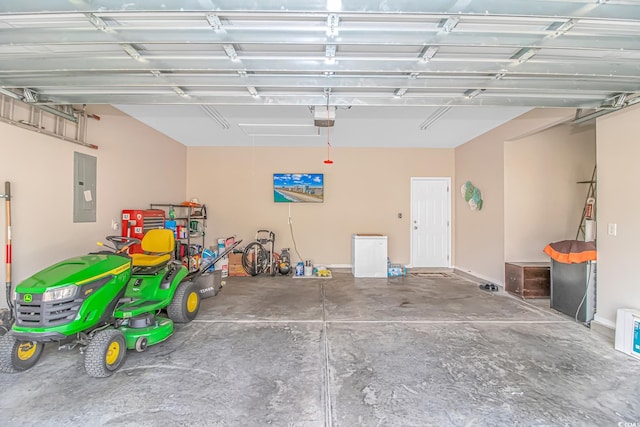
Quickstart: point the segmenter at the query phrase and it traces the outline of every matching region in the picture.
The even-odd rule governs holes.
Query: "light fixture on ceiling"
[[[450,106],[441,106],[432,113],[425,121],[420,124],[419,129],[423,131],[427,129],[439,120],[450,111],[454,107]]]
[[[448,33],[452,31],[458,24],[459,22],[459,18],[453,17],[448,17],[442,24],[442,32]]]
[[[92,13],[85,13],[85,16],[88,18],[90,23],[99,30],[104,32],[108,32],[110,30],[109,29],[106,23],[100,18],[94,14]]]
[[[247,86],[247,89],[251,96],[255,98],[258,98],[259,96],[259,94],[256,88],[252,86]]]
[[[500,80],[506,76],[507,75],[506,71],[502,71],[494,75],[494,79],[496,80]]]
[[[399,98],[403,96],[407,92],[407,88],[399,88],[395,90],[394,95],[395,98]]]
[[[246,77],[247,75],[247,71],[245,70],[238,70],[237,72],[240,77]]]
[[[325,62],[331,64],[335,63],[336,49],[336,45],[326,45],[325,51],[325,55],[326,57]]]
[[[412,79],[417,79],[417,77],[418,77],[420,73],[416,72],[413,72],[409,74],[408,78],[414,80]]]
[[[518,63],[523,63],[529,60],[530,59],[540,51],[540,48],[522,48],[511,57],[511,59],[514,59],[518,61]]]
[[[208,14],[207,13],[206,18],[208,22],[214,31],[220,31],[222,28],[222,23],[220,19],[217,15],[213,14]]]
[[[238,57],[237,52],[233,45],[229,44],[225,44],[222,46],[227,56],[233,61],[237,60]]]
[[[201,109],[214,121],[223,129],[227,130],[231,127],[229,123],[222,115],[222,114],[213,107],[209,105],[200,105]]]
[[[329,14],[327,18],[327,26],[326,35],[330,37],[334,37],[338,35],[339,31],[338,28],[340,19],[338,15],[339,14]]]
[[[162,75],[162,73],[158,70],[150,70],[150,73],[155,77],[161,77]]]
[[[132,58],[139,61],[143,58],[142,57],[139,51],[134,47],[130,44],[126,44],[126,43],[121,45],[124,51]]]
[[[421,52],[419,57],[421,61],[425,62],[429,62],[436,54],[438,52],[439,48],[438,46],[425,46]]]

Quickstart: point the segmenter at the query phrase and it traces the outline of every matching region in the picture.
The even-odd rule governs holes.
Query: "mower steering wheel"
[[[140,239],[130,237],[122,236],[118,236],[112,235],[114,236],[107,236],[106,239],[112,243],[115,247],[117,252],[121,252],[127,249],[132,245],[141,243]]]

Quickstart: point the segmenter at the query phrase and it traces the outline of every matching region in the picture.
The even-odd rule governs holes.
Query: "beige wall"
[[[640,169],[637,164],[640,157],[640,105],[597,119],[597,159],[598,163],[597,218],[598,222],[597,229],[598,240],[597,303],[596,321],[611,326],[615,325],[617,308],[631,308],[640,309],[640,281],[638,277],[638,245],[640,241],[640,200],[637,189],[640,178]],[[608,224],[617,224],[617,235],[608,235]]]
[[[249,243],[259,228],[270,229],[276,233],[276,250],[286,247],[292,248],[292,259],[297,262],[288,225],[289,207],[291,211],[294,234],[301,257],[322,264],[347,266],[351,264],[351,237],[353,233],[380,233],[388,235],[389,256],[394,263],[409,264],[410,258],[410,177],[453,177],[454,151],[450,149],[373,148],[359,149],[334,147],[331,153],[334,165],[322,164],[327,154],[325,148],[293,148],[279,149],[259,147],[189,147],[187,158],[187,197],[196,197],[206,203],[209,216],[207,232],[207,245],[213,245],[218,237],[235,235]],[[295,172],[325,173],[325,201],[321,204],[277,204],[273,202],[273,173],[290,173]],[[398,213],[402,213],[403,219],[398,219]]]
[[[581,126],[561,125],[528,137],[507,143],[504,150],[505,178],[504,186],[505,210],[504,218],[505,226],[505,261],[549,261],[548,256],[541,251],[548,243],[568,239],[575,239],[589,185],[576,183],[590,180],[595,162],[595,126]]]
[[[455,240],[455,268],[480,278],[500,284],[504,283],[504,202],[504,142],[538,132],[572,117],[573,111],[562,109],[538,109],[529,112],[455,149],[455,175],[454,194],[456,198],[454,221],[456,227]],[[459,187],[468,180],[481,190],[484,203],[482,211],[471,211],[466,203],[462,202]]]
[[[89,252],[96,249],[95,242],[110,234],[121,233],[110,228],[112,219],[119,220],[122,209],[139,207],[146,208],[150,202],[181,201],[185,198],[186,178],[186,147],[108,106],[101,106],[90,110],[101,116],[101,121],[89,121],[87,141],[100,147],[94,150],[0,122],[0,182],[4,191],[4,181],[10,181],[12,186],[13,272],[12,280],[14,284],[52,263],[70,256]],[[93,223],[73,223],[73,164],[74,150],[97,157],[97,221]],[[4,242],[5,236],[4,202],[2,202],[0,239]],[[2,267],[1,282],[5,282],[5,271]],[[5,305],[3,288],[0,305]]]

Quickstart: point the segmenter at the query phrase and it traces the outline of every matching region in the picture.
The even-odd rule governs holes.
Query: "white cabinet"
[[[387,237],[379,234],[354,234],[352,237],[352,273],[354,277],[387,278]]]

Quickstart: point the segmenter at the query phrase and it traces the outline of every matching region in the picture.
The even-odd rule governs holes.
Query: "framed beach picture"
[[[322,203],[324,199],[324,176],[320,173],[274,173],[273,178],[274,202],[279,203]]]

